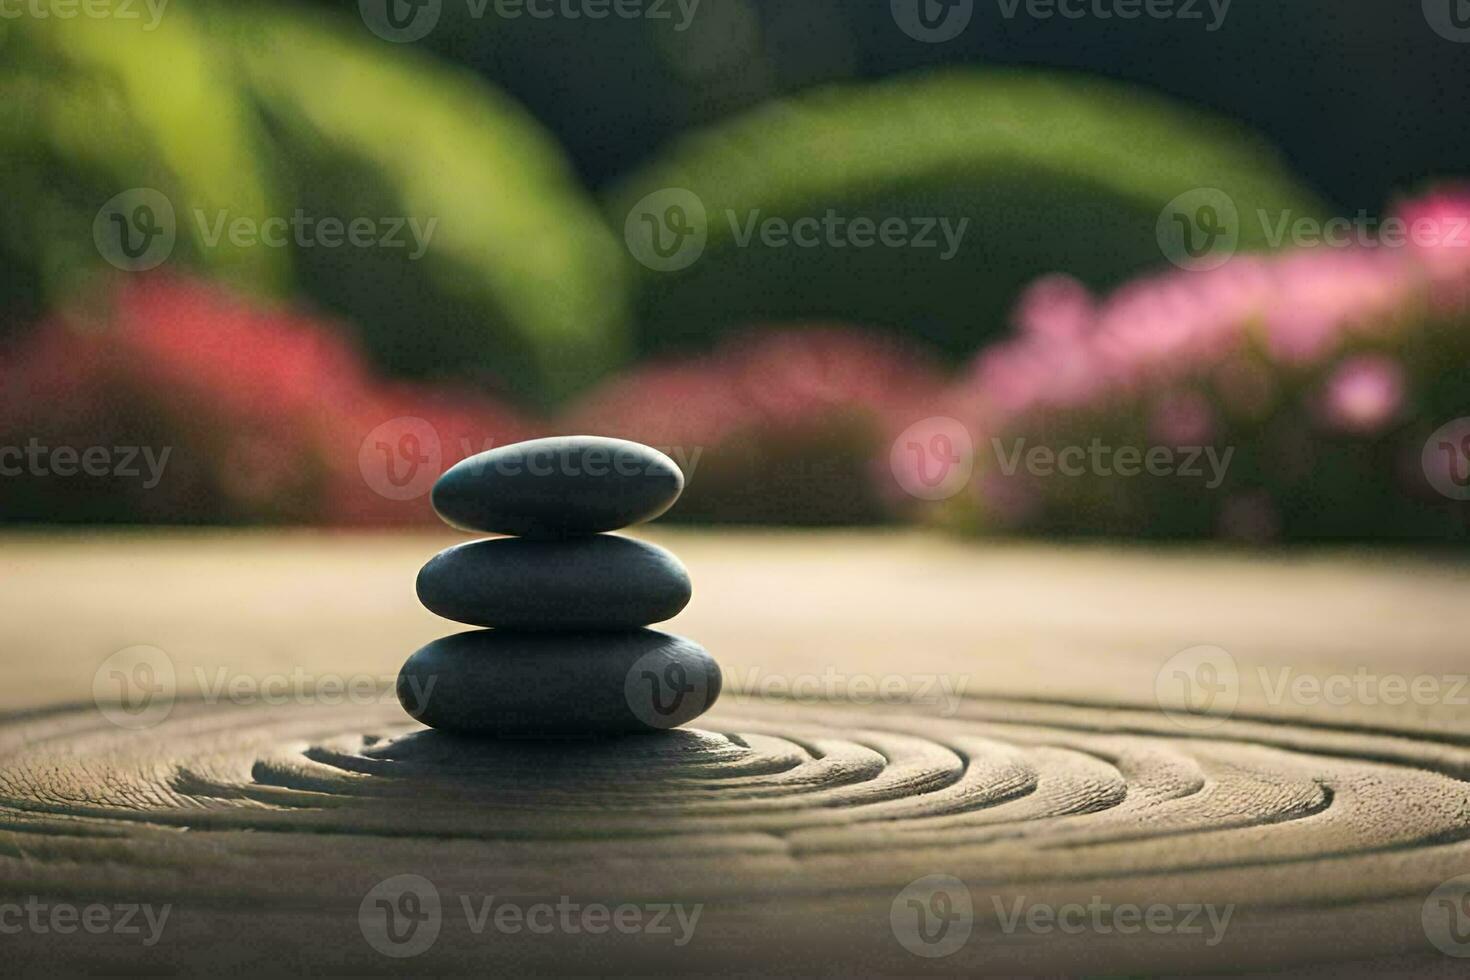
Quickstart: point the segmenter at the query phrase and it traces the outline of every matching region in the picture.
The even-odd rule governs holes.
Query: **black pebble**
[[[447,523],[466,530],[538,538],[556,538],[614,530],[653,519],[668,509],[683,491],[683,474],[671,459],[657,450],[632,441],[592,436],[570,436],[531,440],[492,449],[457,462],[440,477],[432,491],[433,508]]]
[[[691,596],[690,579],[683,565],[669,550],[633,539],[608,534],[550,541],[513,538],[480,540],[457,545],[440,552],[420,569],[416,585],[418,597],[427,609],[447,619],[478,626],[544,630],[632,629],[671,618],[684,608]]]
[[[397,693],[402,706],[420,722],[447,732],[515,737],[579,737],[661,730],[689,722],[712,706],[721,692],[722,678],[718,665],[701,646],[684,638],[647,629],[596,633],[510,631],[501,629],[468,631],[435,640],[411,655],[398,676]]]

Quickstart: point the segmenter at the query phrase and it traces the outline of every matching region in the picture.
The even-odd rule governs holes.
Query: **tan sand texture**
[[[1463,566],[1336,552],[1273,560],[1220,553],[961,545],[912,535],[661,532],[690,568],[696,599],[668,628],[703,642],[726,669],[727,695],[693,730],[588,745],[470,741],[424,731],[399,710],[388,683],[404,656],[444,627],[413,604],[412,573],[444,538],[242,534],[8,539],[1,628],[8,673],[0,741],[0,920],[4,901],[169,905],[169,919],[152,946],[132,934],[28,933],[13,938],[20,970],[266,966],[358,972],[476,970],[992,973],[1265,970],[1343,964],[1451,976],[1470,953],[1470,906],[1453,878],[1470,873],[1470,692],[1462,689],[1469,575]],[[699,908],[692,931],[504,930],[475,912],[503,903]],[[165,712],[128,714],[94,693],[113,652],[141,645],[163,651],[173,676]],[[430,883],[434,936],[424,948],[383,954],[375,895],[402,874]],[[1179,670],[1204,678],[1203,700],[1174,700]]]

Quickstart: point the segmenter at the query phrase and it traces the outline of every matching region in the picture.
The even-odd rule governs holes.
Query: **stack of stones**
[[[482,628],[440,638],[412,654],[400,672],[397,687],[400,702],[416,719],[434,728],[455,733],[525,738],[575,738],[664,729],[688,722],[709,708],[721,692],[720,668],[702,647],[684,638],[643,628],[676,615],[690,600],[691,582],[681,562],[664,548],[607,532],[653,519],[669,509],[683,489],[683,474],[665,454],[631,441],[579,436],[541,439],[504,446],[464,459],[444,473],[433,489],[432,502],[441,519],[462,529],[510,536],[461,543],[438,554],[424,566],[417,577],[417,597],[432,613]]]

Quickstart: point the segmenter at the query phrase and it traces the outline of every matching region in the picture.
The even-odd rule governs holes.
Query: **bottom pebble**
[[[431,727],[456,733],[529,738],[576,738],[665,729],[685,724],[708,710],[716,702],[722,687],[721,670],[706,650],[688,639],[648,629],[607,632],[527,632],[482,628],[435,640],[411,655],[396,680],[398,700],[413,717]]]

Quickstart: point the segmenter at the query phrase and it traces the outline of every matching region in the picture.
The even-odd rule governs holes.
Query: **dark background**
[[[423,42],[494,80],[531,108],[568,148],[584,178],[598,187],[642,162],[659,144],[691,126],[722,117],[781,93],[848,78],[871,79],[942,65],[1010,66],[1088,72],[1146,86],[1242,121],[1276,143],[1300,174],[1341,210],[1377,214],[1395,191],[1466,171],[1470,155],[1470,48],[1429,33],[1419,1],[1381,2],[1370,0],[1234,0],[1221,30],[1206,32],[1211,15],[1205,0],[1195,4],[1205,20],[1066,20],[1003,16],[996,0],[976,3],[970,25],[950,42],[923,44],[895,30],[887,3],[815,0],[702,0],[700,17],[684,36],[637,21],[549,22],[470,20],[448,29],[462,3],[447,3],[438,29]],[[355,3],[332,4],[355,14]]]

